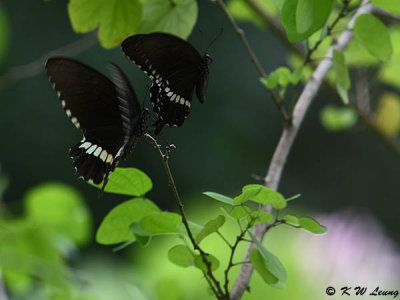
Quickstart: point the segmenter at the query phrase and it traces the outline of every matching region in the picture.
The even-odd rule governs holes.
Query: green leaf
[[[284,216],[284,221],[285,219],[286,223],[296,226],[299,226],[300,225],[299,220],[296,216],[290,215],[289,214]]]
[[[314,19],[314,0],[298,0],[296,11],[296,29],[299,34],[303,33],[310,29],[313,23]]]
[[[279,279],[270,272],[266,266],[265,263],[263,256],[257,248],[253,249],[250,255],[250,261],[256,271],[267,284],[275,284],[279,282]]]
[[[271,213],[262,211],[254,211],[249,215],[248,220],[250,223],[251,219],[255,219],[254,223],[260,223],[260,224],[264,223],[268,223],[273,217],[273,216]]]
[[[132,223],[129,228],[130,230],[134,235],[136,241],[143,246],[146,247],[150,242],[152,234],[144,230],[141,226],[139,221],[136,221]]]
[[[296,199],[300,197],[301,195],[302,194],[297,194],[293,196],[286,199],[286,202],[288,202]]]
[[[285,88],[292,80],[292,75],[290,70],[286,67],[280,67],[275,70],[275,71],[278,75],[279,79],[278,80],[279,85]]]
[[[136,198],[125,202],[113,208],[103,220],[97,232],[96,237],[97,242],[101,244],[114,244],[123,242],[135,238],[130,228],[131,224],[142,219],[143,217],[160,211],[160,209],[150,200],[143,198]]]
[[[377,6],[383,9],[395,14],[400,15],[400,2],[397,0],[371,0],[372,3]]]
[[[365,14],[359,16],[356,20],[353,28],[353,32],[356,39],[373,55],[379,59],[384,61],[388,61],[392,55],[393,51],[392,47],[392,43],[390,38],[389,33],[384,23],[376,17],[369,14]]]
[[[97,27],[99,27],[98,32],[99,41],[103,47],[108,48],[116,46],[129,36],[135,33],[141,19],[142,13],[142,6],[138,0],[70,0],[68,4],[68,11],[72,26],[75,32],[80,33],[85,33],[91,31]]]
[[[227,196],[220,194],[212,192],[204,192],[203,194],[216,200],[230,205],[233,205],[233,199]]]
[[[338,91],[341,96],[342,99],[345,104],[348,104],[348,99],[347,92],[350,88],[351,85],[350,78],[344,55],[341,51],[333,50],[333,66],[335,71],[336,85]],[[344,91],[344,95],[342,95],[343,90]]]
[[[275,72],[271,72],[268,77],[269,78],[260,78],[260,82],[269,90],[272,90],[276,88],[278,84],[279,78],[279,74],[278,74]]]
[[[250,231],[249,234],[256,246],[263,258],[266,269],[275,277],[279,280],[277,281],[285,282],[287,279],[287,273],[285,268],[278,258],[273,254],[266,249],[253,235]]]
[[[153,234],[177,234],[178,232],[177,226],[182,222],[182,217],[176,213],[164,212],[158,212],[160,213],[155,213],[148,215],[144,217],[140,220],[140,225],[144,230]]]
[[[217,231],[225,222],[225,217],[221,215],[218,216],[218,217],[206,223],[204,227],[197,236],[197,242],[199,243],[207,236]]]
[[[251,22],[255,25],[261,27],[265,27],[265,21],[246,1],[242,0],[230,0],[227,4],[228,9],[236,21],[245,22]],[[263,0],[254,0],[259,9],[261,13],[267,14],[271,16],[277,16],[277,9],[272,2]]]
[[[25,196],[24,202],[26,214],[29,219],[34,221],[47,227],[56,234],[65,236],[69,238],[79,245],[86,244],[89,239],[92,227],[92,222],[90,213],[81,195],[74,189],[66,185],[57,183],[46,183],[38,186],[29,190]]]
[[[208,272],[206,271],[208,270],[206,264],[204,263],[202,258],[201,255],[196,255],[194,258],[194,262],[195,266],[204,272]],[[214,271],[218,269],[219,265],[220,264],[218,259],[214,256],[210,254],[206,254],[207,261],[208,260],[211,264],[211,270]]]
[[[353,126],[357,121],[357,115],[352,108],[346,107],[338,107],[327,105],[322,110],[320,114],[320,119],[322,124],[326,130],[335,132],[344,130],[349,128]]]
[[[243,218],[248,216],[250,212],[250,209],[246,206],[234,206],[229,213],[229,215],[235,219],[235,220],[239,220]]]
[[[152,189],[152,184],[151,180],[145,173],[138,169],[134,168],[116,168],[110,175],[109,180],[105,188],[105,192],[114,193],[133,196],[143,196]],[[102,185],[94,185],[100,189],[101,189]]]
[[[300,227],[312,233],[319,234],[325,233],[327,230],[328,229],[324,226],[319,224],[317,221],[310,217],[301,217],[303,218],[299,218],[299,223]]]
[[[302,77],[304,66],[305,65],[302,65],[296,69],[292,74],[291,78],[291,82],[293,85],[297,85],[300,81]]]
[[[179,2],[175,3],[171,1],[161,0],[148,0],[143,6],[143,19],[139,26],[138,31],[139,33],[162,32],[166,32],[180,37],[186,39],[192,31],[197,19],[198,11],[196,0],[180,0]]]
[[[241,204],[249,200],[262,204],[271,204],[274,208],[278,209],[282,209],[286,207],[286,202],[283,196],[279,193],[263,186],[258,184],[251,184],[243,187],[242,190],[242,194],[234,198],[234,204],[237,205]]]
[[[328,19],[332,9],[333,0],[326,0],[322,1],[318,0],[313,0],[312,12],[305,12],[305,15],[298,15],[298,9],[300,0],[291,0],[289,1],[285,1],[281,12],[281,18],[282,24],[285,29],[289,41],[293,43],[307,39],[310,36],[315,32],[323,27]],[[311,1],[303,1],[300,5],[300,10],[304,11],[304,7],[311,7]],[[308,24],[307,20],[303,20],[308,16],[313,16],[311,25]],[[300,25],[300,29],[303,30],[307,27],[309,28],[303,32],[299,31],[298,25]],[[302,20],[297,20],[299,16]]]
[[[168,251],[168,257],[171,262],[177,265],[185,268],[194,265],[194,256],[188,247],[184,245],[177,245],[173,247]]]

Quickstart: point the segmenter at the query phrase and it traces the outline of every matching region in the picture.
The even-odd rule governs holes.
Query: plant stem
[[[333,49],[341,50],[345,49],[353,37],[351,30],[357,17],[362,14],[371,13],[373,7],[367,0],[363,0],[363,2],[349,23],[346,29],[339,37],[336,44],[329,49],[325,57],[318,66],[304,88],[294,109],[292,126],[283,130],[280,140],[275,150],[265,178],[265,185],[273,190],[277,190],[285,163],[306,113],[311,103],[323,82],[327,74],[332,67],[332,57]],[[231,296],[231,300],[236,300],[240,299],[247,288],[254,268],[248,264],[243,264],[237,279],[232,289]],[[254,229],[253,235],[261,242],[268,227],[264,224],[257,224]],[[251,252],[254,248],[254,244],[250,244],[246,256],[245,260],[248,260]],[[267,210],[268,206],[264,206],[262,210]]]
[[[184,208],[181,200],[176,186],[168,163],[169,157],[169,153],[170,149],[175,147],[173,145],[167,146],[165,154],[162,152],[161,147],[156,140],[152,136],[145,132],[144,137],[150,141],[153,146],[159,154],[163,164],[165,171],[167,175],[170,187],[172,191],[177,202],[180,213],[182,217],[182,221],[185,227],[190,240],[192,244],[194,249],[199,251],[203,261],[207,268],[207,272],[203,272],[213,291],[218,299],[225,299],[224,294],[220,285],[219,281],[217,280],[212,272],[212,268],[211,263],[207,258],[207,254],[201,249],[199,245],[196,241],[191,231],[186,217],[184,212]]]

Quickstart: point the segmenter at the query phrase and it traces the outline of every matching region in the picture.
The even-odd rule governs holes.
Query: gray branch
[[[265,185],[273,190],[277,190],[283,169],[290,151],[306,113],[312,101],[316,95],[325,78],[332,67],[332,58],[333,50],[344,50],[353,38],[352,28],[357,17],[362,14],[368,14],[372,12],[374,7],[368,0],[364,0],[361,5],[348,24],[346,29],[339,37],[337,41],[328,51],[325,57],[315,70],[312,76],[305,86],[298,100],[293,113],[293,126],[284,129],[279,142],[274,152],[265,180]],[[240,299],[247,288],[253,271],[252,264],[242,264],[239,274],[231,292],[231,299],[236,300]],[[256,224],[253,234],[259,241],[262,241],[267,227],[265,224]],[[251,244],[248,249],[244,261],[248,261],[251,253],[255,246]],[[262,210],[268,210],[268,206],[264,206]]]

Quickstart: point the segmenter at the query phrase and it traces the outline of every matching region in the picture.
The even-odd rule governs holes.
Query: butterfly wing
[[[140,107],[135,94],[122,72],[116,66],[112,67],[114,73],[120,72],[122,76],[116,78],[116,84],[95,70],[81,63],[71,59],[60,57],[49,58],[46,64],[46,71],[66,113],[76,127],[81,129],[84,135],[84,139],[69,149],[69,156],[74,159],[73,165],[80,176],[97,184],[102,182],[106,183],[108,176],[115,168],[122,155],[127,151],[127,146],[130,141],[133,126],[131,120],[135,120],[135,116],[140,115]]]
[[[163,33],[133,35],[122,42],[122,49],[126,56],[136,64],[153,80],[153,84],[150,90],[151,95],[150,99],[153,104],[153,110],[160,116],[156,122],[156,134],[160,132],[165,123],[170,126],[176,125],[181,126],[188,115],[190,110],[190,105],[194,89],[202,76],[203,68],[203,59],[194,47],[187,42],[175,36]]]

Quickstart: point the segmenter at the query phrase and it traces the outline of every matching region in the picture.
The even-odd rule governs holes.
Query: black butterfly
[[[137,138],[145,132],[149,111],[141,108],[134,91],[124,74],[118,66],[110,63],[110,71],[114,82],[90,67],[72,59],[60,57],[48,58],[45,66],[48,77],[55,90],[67,115],[75,126],[83,131],[84,139],[69,149],[69,156],[74,159],[73,166],[79,176],[83,177],[86,181],[91,180],[97,184],[103,182],[103,190],[107,183],[109,175],[115,168],[119,161],[125,159],[134,147]]]
[[[170,126],[176,125],[180,127],[189,113],[193,92],[196,87],[196,94],[200,102],[204,103],[204,95],[207,85],[209,70],[209,66],[212,60],[209,54],[205,54],[203,58],[191,44],[175,36],[164,33],[152,33],[150,34],[140,34],[132,36],[124,40],[122,44],[122,50],[126,56],[141,68],[153,81],[150,91],[150,99],[153,104],[153,109],[159,117],[153,125],[156,127],[155,134],[158,134],[166,124]]]

